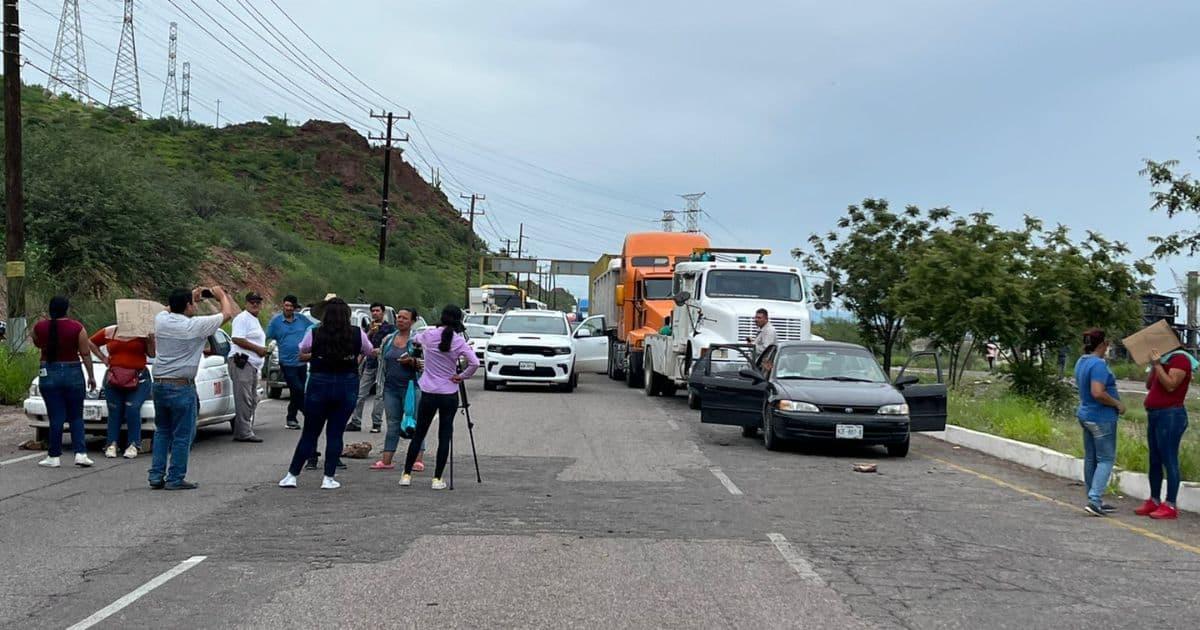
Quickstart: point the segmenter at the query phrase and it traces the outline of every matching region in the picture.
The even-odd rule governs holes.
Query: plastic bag
[[[408,385],[404,401],[404,406],[403,417],[400,427],[400,436],[404,439],[411,439],[415,432],[416,426],[416,420],[415,416],[418,397],[418,389],[415,381],[410,381]]]

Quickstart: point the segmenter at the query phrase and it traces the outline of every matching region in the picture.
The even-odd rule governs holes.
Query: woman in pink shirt
[[[442,310],[440,326],[427,329],[413,337],[412,342],[423,349],[424,370],[418,382],[421,396],[417,411],[417,428],[410,441],[400,486],[410,486],[413,466],[435,415],[439,417],[438,448],[432,488],[438,490],[447,488],[442,477],[449,453],[453,430],[453,423],[459,404],[459,384],[471,377],[479,366],[478,358],[464,337],[463,312],[458,306],[448,305]],[[467,367],[460,375],[458,368],[460,359],[466,359]]]

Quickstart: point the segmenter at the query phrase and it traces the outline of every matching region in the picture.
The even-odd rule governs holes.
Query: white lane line
[[[732,495],[739,496],[744,494],[742,490],[736,486],[730,478],[718,467],[710,467],[709,470],[729,492]]]
[[[811,565],[783,535],[778,533],[767,533],[768,537],[778,551],[789,565],[804,581],[823,586],[824,582]]]
[[[85,630],[93,626],[118,612],[148,593],[205,560],[207,556],[193,556],[158,576],[85,619],[71,626],[66,630]]]
[[[0,461],[0,466],[7,465],[36,458],[37,457],[42,456],[42,453],[35,453],[4,461]]]

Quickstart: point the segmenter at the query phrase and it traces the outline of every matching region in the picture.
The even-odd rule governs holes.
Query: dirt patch
[[[20,444],[34,437],[34,431],[28,425],[28,421],[21,407],[0,406],[0,458],[6,459],[8,455],[19,455],[28,453],[20,450]]]
[[[253,291],[262,295],[267,303],[274,303],[274,294],[282,275],[279,270],[222,247],[214,247],[209,250],[208,258],[200,265],[199,276],[200,284],[218,284],[229,290],[238,302],[246,292]]]

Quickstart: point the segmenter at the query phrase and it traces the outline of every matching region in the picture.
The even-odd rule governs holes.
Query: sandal
[[[416,461],[413,465],[413,472],[422,472],[425,468],[424,464],[420,461]]]
[[[371,470],[394,470],[395,468],[394,464],[386,464],[381,460],[373,463],[369,468]]]

